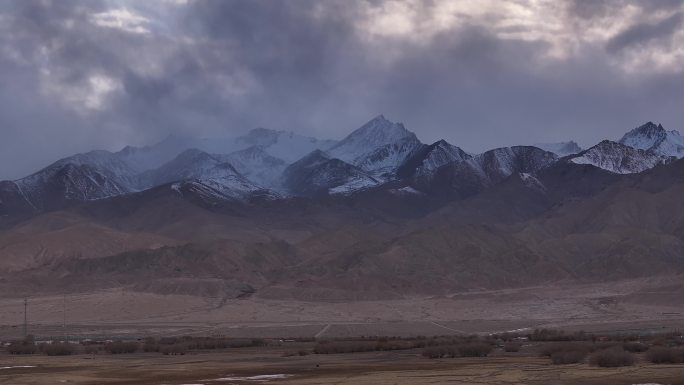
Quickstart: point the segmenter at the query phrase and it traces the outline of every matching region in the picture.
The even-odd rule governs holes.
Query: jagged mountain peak
[[[222,160],[217,157],[197,149],[190,149],[183,152],[170,161],[156,169],[148,171],[142,174],[144,179],[150,187],[157,185],[184,180],[195,179],[202,179],[219,178],[228,176],[232,176],[242,178],[242,175],[229,163]]]
[[[660,155],[667,156],[674,156],[679,158],[684,157],[684,139],[677,130],[666,131],[661,124],[657,125],[650,121],[632,130],[627,133],[620,139],[619,143],[641,150],[647,150]]]
[[[292,193],[299,195],[313,195],[321,193],[334,194],[345,194],[377,185],[378,181],[360,168],[331,156],[322,150],[315,150],[298,161],[287,167],[283,173],[283,185]]]
[[[37,210],[47,210],[57,208],[70,202],[75,202],[106,198],[112,196],[137,191],[138,187],[135,171],[113,153],[102,150],[95,150],[61,159],[31,175],[13,182],[24,200]]]
[[[458,147],[453,145],[442,139],[430,145],[424,145],[413,153],[401,166],[396,173],[399,178],[416,176],[420,177],[429,175],[436,171],[439,167],[449,163],[467,160],[473,157]]]
[[[671,158],[657,153],[650,150],[645,150],[637,148],[621,143],[608,140],[604,140],[596,145],[576,155],[569,158],[570,162],[578,164],[589,164],[614,173],[623,174],[638,173],[651,168],[658,164],[669,162]]]
[[[650,121],[629,131],[620,139],[620,143],[636,148],[646,150],[666,138],[667,133],[661,124],[656,124]]]
[[[332,156],[359,167],[364,170],[371,173],[377,177],[383,178],[396,172],[397,168],[406,161],[408,157],[422,145],[414,133],[406,129],[403,124],[390,121],[383,116],[379,115],[351,133],[331,148],[328,153]]]
[[[393,122],[385,118],[384,115],[379,115],[372,119],[356,130],[351,133],[337,145],[333,147],[345,146],[345,142],[363,140],[368,141],[368,145],[374,145],[378,146],[393,143],[400,140],[408,138],[416,138],[414,133],[406,129],[402,122]]]

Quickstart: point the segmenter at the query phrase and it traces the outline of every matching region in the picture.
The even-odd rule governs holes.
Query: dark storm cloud
[[[575,138],[587,146],[603,138],[613,138],[646,120],[662,121],[667,127],[680,128],[684,117],[679,107],[684,101],[682,70],[672,58],[662,60],[681,32],[682,2],[581,1],[551,4],[558,9],[546,10],[531,20],[498,2],[479,13],[467,7],[453,11],[454,17],[444,24],[436,21],[458,3],[435,0],[430,2],[267,0],[161,2],[116,1],[0,1],[0,179],[24,175],[62,156],[95,148],[115,150],[124,145],[150,143],[172,133],[203,136],[228,135],[258,126],[290,130],[326,138],[339,138],[379,113],[403,122],[426,142],[442,138],[475,152],[497,146]],[[582,33],[593,28],[608,29],[613,22],[625,26],[604,39]],[[629,54],[632,47],[639,47],[648,60],[645,71],[634,67],[642,63]],[[622,11],[630,7],[644,15],[641,19],[621,20]],[[485,2],[459,4],[486,8]],[[554,23],[561,25],[550,32],[544,26]]]
[[[617,52],[635,45],[643,44],[658,39],[668,38],[680,29],[682,25],[683,17],[682,13],[677,13],[657,23],[642,23],[631,26],[626,30],[608,41],[606,48],[611,52]]]

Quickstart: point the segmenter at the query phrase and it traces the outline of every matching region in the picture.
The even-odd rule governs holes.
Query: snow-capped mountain
[[[350,192],[374,186],[379,184],[378,180],[360,168],[330,156],[321,150],[316,150],[286,168],[283,174],[283,184],[293,195],[314,195],[318,193],[328,193],[333,194]]]
[[[192,196],[204,201],[229,200],[237,200],[244,201],[250,199],[253,195],[266,196],[275,196],[260,186],[252,182],[239,173],[230,163],[223,160],[218,157],[196,149],[185,151],[159,168],[142,173],[142,177],[150,187],[173,182],[171,188],[183,196]]]
[[[184,198],[199,199],[203,203],[216,204],[225,201],[237,201],[246,202],[254,199],[271,200],[280,198],[280,195],[274,192],[263,188],[238,175],[227,174],[222,176],[202,179],[193,179],[180,181],[171,185],[171,189],[175,191]]]
[[[647,123],[630,131],[621,138],[619,143],[638,149],[643,150],[650,151],[656,154],[666,156],[673,156],[679,158],[684,157],[684,137],[677,130],[667,131],[659,124],[657,125],[652,122]]]
[[[93,151],[64,158],[29,176],[15,181],[0,181],[0,216],[18,212],[25,213],[59,209],[78,202],[114,197],[167,184],[185,198],[199,197],[204,201],[236,200],[249,202],[252,198],[277,199],[284,195],[315,196],[322,194],[349,194],[388,183],[380,191],[414,191],[419,195],[440,195],[447,199],[469,196],[502,182],[517,174],[526,185],[539,187],[535,181],[538,172],[559,161],[590,165],[619,174],[639,173],[662,163],[668,163],[677,157],[684,157],[684,138],[676,131],[666,131],[662,126],[649,122],[628,132],[619,142],[604,141],[584,151],[574,142],[552,143],[498,148],[476,155],[469,154],[458,147],[441,140],[429,145],[422,144],[412,131],[379,115],[338,142],[307,137],[290,132],[258,128],[240,137],[211,140],[172,136],[154,145],[142,147],[126,147],[119,152]]]
[[[235,141],[236,146],[234,152],[255,146],[259,146],[268,154],[275,158],[281,159],[289,164],[298,160],[308,154],[317,149],[326,150],[332,146],[337,142],[330,140],[321,140],[311,137],[299,135],[292,132],[275,130],[262,128],[257,128],[252,130],[246,135],[236,138]]]
[[[515,173],[525,173],[532,174],[549,166],[557,161],[558,156],[553,153],[531,146],[514,146],[494,149],[478,155],[467,162],[474,164],[476,169],[483,173],[490,182],[497,182],[502,180]]]
[[[660,155],[653,152],[634,148],[624,144],[606,140],[574,156],[569,158],[569,161],[578,164],[589,164],[614,173],[625,174],[638,173],[652,168],[658,164],[670,162],[671,158],[666,156]]]
[[[428,194],[443,196],[451,198],[456,197],[466,197],[482,191],[504,180],[514,174],[525,174],[529,177],[555,163],[558,159],[557,155],[532,146],[515,146],[494,149],[473,157],[444,164],[430,173],[412,178],[412,183],[415,188]]]
[[[38,211],[60,206],[66,202],[78,202],[105,198],[139,190],[139,181],[134,170],[114,154],[107,151],[92,151],[62,159],[31,175],[13,182],[16,186],[18,193]]]
[[[243,176],[261,186],[272,188],[277,188],[279,179],[286,166],[286,162],[267,153],[262,145],[255,145],[246,149],[231,153],[220,157],[221,159],[230,163]]]
[[[582,151],[582,149],[576,142],[572,141],[567,142],[549,143],[541,143],[532,145],[560,156],[564,156],[576,154]]]
[[[241,176],[230,163],[223,161],[218,157],[196,149],[193,149],[185,151],[172,160],[168,162],[156,169],[147,171],[141,175],[141,179],[145,181],[147,187],[151,187],[173,182],[191,179],[207,179],[218,178],[226,176]]]
[[[155,169],[170,161],[184,151],[193,148],[201,149],[206,151],[207,143],[205,140],[175,135],[170,135],[162,141],[152,145],[142,147],[128,146],[116,153],[117,157],[129,165],[133,169],[139,173],[145,171]]]
[[[331,156],[352,164],[372,174],[377,178],[381,177],[385,178],[396,171],[399,166],[404,163],[411,154],[422,146],[415,134],[407,130],[403,124],[389,121],[383,115],[379,115],[350,134],[327,151]]]
[[[420,177],[430,175],[440,167],[446,164],[453,162],[465,161],[472,158],[472,156],[456,146],[450,144],[442,139],[430,145],[423,145],[417,150],[402,164],[397,172],[397,176],[401,178],[416,176]]]

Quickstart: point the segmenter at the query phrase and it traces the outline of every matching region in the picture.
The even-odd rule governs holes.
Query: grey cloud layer
[[[554,9],[536,10],[533,19],[515,10],[536,4],[495,2],[483,11],[466,7],[471,3],[484,8],[487,2],[411,1],[192,1],[185,2],[63,1],[0,1],[0,178],[18,178],[64,155],[96,148],[115,150],[128,143],[139,144],[156,141],[171,133],[210,136],[226,135],[258,126],[292,130],[321,137],[339,138],[378,113],[403,122],[425,142],[444,138],[473,152],[504,145],[573,139],[587,145],[606,137],[612,138],[648,119],[660,121],[669,128],[680,128],[684,122],[684,77],[676,59],[682,55],[682,2],[649,2],[554,2]]]

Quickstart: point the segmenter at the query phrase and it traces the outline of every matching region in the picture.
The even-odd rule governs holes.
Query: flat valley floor
[[[1,356],[0,361],[0,384],[111,384],[170,385],[193,384],[213,385],[262,383],[277,384],[447,384],[555,384],[559,385],[590,384],[596,385],[659,384],[684,384],[684,365],[656,365],[645,363],[640,356],[635,366],[620,368],[597,368],[586,364],[552,365],[548,358],[540,358],[531,353],[495,353],[493,357],[479,358],[428,359],[421,356],[420,350],[283,357],[288,346],[278,347],[244,348],[218,352],[197,352],[180,356],[165,356],[158,353],[142,353],[127,355],[81,355],[66,357],[26,356]]]
[[[372,301],[309,301],[252,297],[245,299],[206,298],[181,295],[163,295],[116,290],[102,292],[33,297],[28,299],[28,329],[38,339],[84,338],[103,339],[184,336],[256,337],[274,339],[275,346],[232,349],[224,351],[193,351],[181,356],[165,356],[159,353],[140,353],[124,355],[86,354],[64,357],[0,355],[0,384],[153,384],[157,385],[270,383],[279,384],[674,384],[684,384],[684,365],[655,365],[648,363],[639,355],[636,366],[621,368],[597,368],[586,364],[554,365],[531,349],[512,354],[497,350],[491,358],[428,359],[421,356],[421,349],[401,351],[299,356],[286,357],[286,353],[299,350],[303,342],[292,342],[294,338],[328,339],[364,336],[420,336],[480,334],[548,328],[591,331],[598,333],[657,333],[684,329],[684,297],[681,293],[681,283],[671,278],[652,278],[599,285],[536,287],[532,288],[462,293],[444,296]],[[19,338],[23,335],[24,298],[1,298],[0,303],[0,340]],[[62,327],[66,315],[66,328]]]
[[[684,330],[684,293],[681,282],[674,277],[614,282],[606,284],[536,287],[531,288],[461,293],[446,296],[367,301],[307,301],[287,299],[248,298],[244,299],[207,298],[182,295],[164,295],[117,290],[90,293],[35,297],[28,298],[28,316],[29,332],[39,337],[60,337],[66,334],[81,338],[154,337],[205,335],[232,337],[291,338],[301,337],[336,338],[367,336],[398,336],[407,337],[521,331],[539,328],[616,332]],[[23,336],[24,298],[0,298],[0,341]]]

